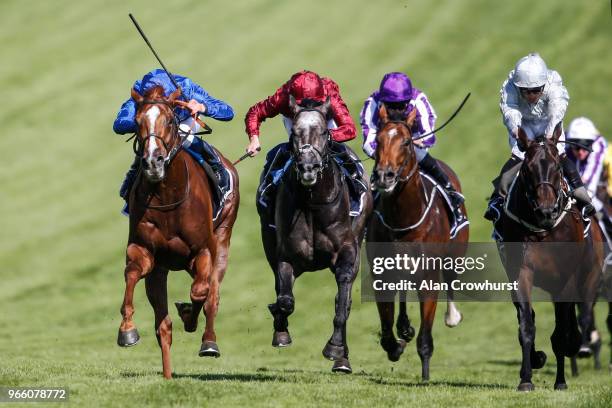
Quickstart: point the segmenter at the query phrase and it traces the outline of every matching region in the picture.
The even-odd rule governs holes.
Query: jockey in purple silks
[[[412,136],[417,137],[432,131],[437,117],[435,112],[424,92],[412,86],[412,81],[402,72],[392,72],[385,75],[381,82],[379,90],[375,91],[365,102],[360,115],[360,120],[364,139],[363,150],[370,157],[374,158],[376,151],[376,137],[379,125],[379,108],[384,104],[388,112],[402,112],[407,116],[412,110],[416,109],[416,118],[411,130]],[[436,141],[435,134],[431,135],[414,142],[415,153],[420,167],[428,174],[432,176],[447,192],[453,207],[453,211],[458,222],[464,220],[465,216],[461,213],[460,206],[464,202],[464,198],[452,185],[448,177],[440,167],[438,163],[428,152],[429,148],[433,147]]]

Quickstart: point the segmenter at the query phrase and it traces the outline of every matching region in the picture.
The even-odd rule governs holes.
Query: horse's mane
[[[166,99],[164,88],[160,85],[156,85],[146,90],[143,96],[148,99]]]
[[[305,109],[312,109],[321,106],[323,102],[308,98],[304,98],[299,105],[301,107]]]
[[[399,121],[403,122],[407,120],[407,115],[404,109],[387,109],[388,119],[390,121]]]

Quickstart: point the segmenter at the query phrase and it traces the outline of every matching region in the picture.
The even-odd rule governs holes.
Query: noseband
[[[164,167],[167,168],[178,152],[181,148],[183,140],[183,136],[179,135],[179,127],[178,120],[173,110],[173,105],[169,102],[163,99],[157,100],[150,100],[144,99],[138,106],[149,105],[156,105],[160,104],[168,106],[172,111],[172,136],[176,134],[178,138],[173,137],[172,139],[178,139],[170,150],[164,140],[157,133],[153,132],[148,133],[145,139],[153,138],[154,139],[159,140],[168,154],[164,159]],[[141,158],[143,158],[144,142],[141,144],[138,137],[134,138],[133,147],[135,155]]]

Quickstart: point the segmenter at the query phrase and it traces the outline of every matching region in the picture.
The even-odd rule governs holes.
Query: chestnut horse
[[[456,257],[465,255],[470,230],[467,225],[456,233],[455,237],[451,239],[451,226],[448,215],[450,210],[441,194],[434,194],[436,188],[420,174],[411,132],[416,115],[416,109],[412,110],[407,117],[390,117],[384,105],[379,110],[380,123],[377,138],[376,160],[373,177],[373,184],[381,194],[378,204],[367,228],[366,242],[393,242],[422,243],[430,255]],[[387,352],[389,360],[398,361],[407,343],[415,333],[407,317],[404,293],[400,293],[400,312],[397,322],[397,328],[400,339],[396,340],[393,332],[394,312],[394,302],[376,300],[381,324],[381,346]],[[432,330],[437,303],[438,290],[419,291],[421,323],[417,340],[417,350],[422,363],[422,379],[426,381],[429,377],[429,363],[434,350]],[[452,290],[448,294],[448,310],[446,320],[447,325],[451,327],[459,323],[461,316],[452,301]],[[439,282],[440,271],[436,270],[417,271],[417,279]],[[439,162],[453,184],[457,191],[461,191],[457,176],[445,163]],[[454,271],[444,271],[444,280],[448,282],[456,277]],[[368,248],[368,256],[371,266],[375,255]],[[436,244],[433,250],[425,244]],[[461,210],[466,214],[464,205]]]
[[[182,149],[174,107],[183,103],[177,100],[181,90],[176,91],[166,98],[162,87],[153,87],[143,96],[132,90],[132,97],[137,103],[136,121],[138,126],[136,149],[142,160],[141,171],[129,196],[130,223],[126,257],[125,277],[126,287],[121,312],[123,319],[119,328],[118,345],[125,347],[138,343],[139,336],[132,318],[134,313],[133,296],[135,285],[144,276],[147,296],[155,314],[155,332],[162,352],[163,376],[171,379],[170,350],[172,339],[172,325],[167,306],[167,275],[169,270],[186,270],[193,278],[190,295],[192,303],[177,304],[186,332],[196,331],[199,312],[204,308],[206,324],[199,356],[220,356],[216,341],[214,322],[219,302],[219,287],[226,269],[231,234],[239,206],[238,177],[233,165],[217,152],[232,175],[233,191],[227,198],[222,212],[213,225],[213,209],[210,183],[201,165]]]
[[[602,234],[594,217],[587,235],[582,216],[565,191],[559,156],[556,146],[562,132],[560,123],[549,140],[542,136],[530,141],[522,128],[518,132],[519,140],[525,148],[525,157],[518,175],[511,188],[502,213],[495,226],[503,240],[498,246],[509,280],[518,282],[518,290],[512,293],[519,324],[519,340],[522,350],[519,391],[530,391],[534,389],[532,381],[532,369],[543,367],[547,355],[535,349],[535,315],[531,303],[532,286],[540,287],[551,294],[555,311],[555,329],[550,338],[557,363],[554,389],[559,390],[567,389],[563,359],[577,355],[581,344],[588,344],[589,332],[580,333],[576,315],[575,302],[583,302],[585,319],[592,317],[592,306],[595,299],[604,258]],[[583,327],[589,327],[591,322],[585,321]]]

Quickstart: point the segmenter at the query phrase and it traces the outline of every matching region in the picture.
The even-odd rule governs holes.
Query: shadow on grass
[[[521,367],[522,361],[518,359],[513,359],[511,360],[488,360],[486,363],[490,364],[508,366],[517,366]]]
[[[513,387],[501,384],[477,383],[471,383],[460,381],[444,381],[414,382],[410,382],[398,380],[386,380],[388,379],[378,378],[370,378],[369,381],[379,385],[398,386],[402,386],[410,388],[431,387],[443,386],[461,388],[474,388],[478,389],[482,388],[489,389],[514,389]]]

